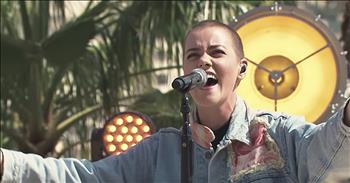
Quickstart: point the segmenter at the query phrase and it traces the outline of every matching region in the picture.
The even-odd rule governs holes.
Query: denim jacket
[[[349,155],[350,151],[350,127],[345,126],[342,121],[344,107],[334,115],[325,123],[317,125],[305,122],[303,118],[288,115],[281,113],[275,113],[259,111],[251,111],[242,99],[238,98],[230,122],[229,128],[226,134],[218,145],[216,150],[203,148],[195,142],[193,146],[193,168],[192,183],[249,182],[285,182],[322,182],[328,174],[341,166],[350,169]],[[104,159],[94,162],[69,158],[60,159],[48,158],[44,159],[37,155],[18,152],[3,149],[5,159],[4,168],[3,182],[89,182],[146,183],[150,182],[163,183],[177,183],[181,181],[181,131],[174,128],[166,128],[147,138],[126,152],[117,156],[110,156]],[[192,114],[192,122],[196,121],[196,116]]]

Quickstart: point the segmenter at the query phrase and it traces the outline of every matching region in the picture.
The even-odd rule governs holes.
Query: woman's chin
[[[219,100],[218,101],[217,97],[213,96],[203,96],[205,97],[201,96],[203,97],[198,97],[199,100],[196,100],[196,98],[194,98],[195,102],[198,107],[207,107],[216,106],[218,104]]]

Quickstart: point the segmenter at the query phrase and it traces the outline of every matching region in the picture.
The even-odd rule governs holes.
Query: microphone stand
[[[192,151],[193,143],[191,137],[190,139],[189,129],[190,125],[189,118],[190,109],[189,104],[189,99],[187,93],[189,90],[182,92],[182,98],[181,111],[183,118],[184,124],[182,129],[181,144],[181,149],[182,147],[181,154],[181,183],[191,183],[192,181]]]
[[[182,93],[181,113],[182,113],[184,123],[182,128],[181,143],[181,183],[192,183],[193,166],[192,161],[193,161],[192,157],[193,149],[193,143],[189,133],[189,129],[190,125],[189,118],[190,109],[189,104],[189,99],[187,93],[195,87],[199,87],[204,86],[207,81],[207,75],[204,70],[200,68],[195,68],[190,74],[176,78],[172,83],[172,87]]]

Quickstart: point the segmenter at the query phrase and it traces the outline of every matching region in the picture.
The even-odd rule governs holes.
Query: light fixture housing
[[[156,128],[151,119],[146,115],[142,114],[138,112],[130,111],[118,113],[112,117],[107,120],[103,128],[93,130],[91,138],[91,157],[92,161],[98,160],[110,155],[118,155],[126,151],[141,141],[145,138],[151,135],[156,132]]]
[[[145,115],[138,112],[129,112],[125,112],[119,113],[115,115],[105,123],[103,132],[102,137],[104,148],[105,153],[109,155],[119,155],[119,154],[127,151],[131,147],[135,145],[145,138],[149,136],[155,132],[155,127],[149,117],[145,116]]]
[[[318,123],[328,119],[345,100],[344,95],[346,87],[347,70],[345,56],[341,54],[342,50],[339,42],[331,31],[323,24],[320,16],[316,16],[295,7],[289,6],[281,6],[276,3],[273,7],[259,7],[248,12],[239,17],[229,25],[241,36],[245,54],[245,57],[249,60],[245,79],[241,82],[238,88],[238,95],[242,96],[251,107],[257,109],[263,109],[271,111],[285,112],[295,115],[305,116],[306,120],[314,123]]]

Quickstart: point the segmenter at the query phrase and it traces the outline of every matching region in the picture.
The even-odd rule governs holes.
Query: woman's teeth
[[[218,80],[217,80],[215,75],[211,74],[208,74],[207,77],[207,79],[208,77],[207,82],[205,86],[212,86],[218,83]]]

